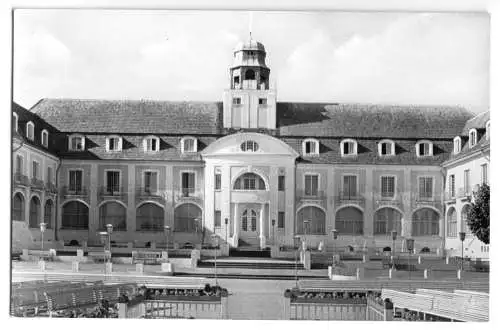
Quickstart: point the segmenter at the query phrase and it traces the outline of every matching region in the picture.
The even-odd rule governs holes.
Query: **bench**
[[[28,250],[28,256],[32,257],[36,260],[52,261],[53,260],[53,256],[50,251],[40,250]]]
[[[106,262],[106,261],[111,259],[111,253],[108,251],[104,251],[106,252],[90,252],[88,253],[88,257],[94,262]]]
[[[157,264],[161,263],[162,258],[161,257],[161,252],[149,251],[133,251],[132,254],[132,262],[135,264],[139,263],[148,264]]]

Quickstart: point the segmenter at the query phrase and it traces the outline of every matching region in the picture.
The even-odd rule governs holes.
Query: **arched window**
[[[14,195],[13,202],[13,210],[12,217],[14,221],[23,221],[25,220],[24,215],[25,203],[23,195],[21,193],[17,193]]]
[[[41,142],[44,147],[48,148],[48,142],[49,134],[47,130],[45,128],[41,133]]]
[[[255,71],[250,69],[245,72],[245,80],[255,80]]]
[[[202,227],[201,221],[202,219],[202,211],[197,205],[189,203],[181,205],[175,209],[174,214],[174,231],[179,232],[195,232],[200,231],[201,233]]]
[[[432,142],[425,140],[423,141],[421,141],[417,142],[416,147],[416,154],[418,157],[433,156],[433,146]]]
[[[34,139],[34,123],[30,121],[26,125],[26,136],[29,140],[33,141]]]
[[[114,152],[121,151],[122,149],[122,137],[115,135],[113,135],[106,138],[106,150],[109,152]]]
[[[62,209],[62,229],[88,229],[89,215],[89,210],[87,206],[81,202],[77,201],[72,201],[65,204]]]
[[[81,151],[85,150],[85,137],[81,135],[73,135],[69,137],[69,144],[68,149],[71,151]]]
[[[447,215],[447,236],[450,237],[457,237],[457,216],[456,211],[454,207],[452,207],[448,210]]]
[[[402,214],[398,210],[391,208],[385,207],[377,210],[374,216],[374,235],[391,235],[391,233],[394,229],[400,236],[401,232],[401,224]]]
[[[36,228],[39,226],[40,220],[40,216],[41,206],[39,198],[35,196],[31,197],[30,206],[29,226],[32,228]]]
[[[242,175],[237,179],[236,180],[234,184],[234,190],[266,190],[266,186],[264,181],[259,175],[252,173],[246,173]]]
[[[470,228],[467,222],[468,218],[469,210],[470,212],[471,207],[469,204],[465,204],[462,209],[461,213],[462,229],[467,235],[471,235],[472,233]]]
[[[475,129],[470,129],[469,132],[469,146],[470,148],[474,147],[477,143],[477,130]]]
[[[46,201],[44,208],[44,223],[46,223],[46,228],[51,228],[53,216],[53,201],[49,199],[49,200]]]
[[[382,156],[391,156],[395,155],[395,143],[391,140],[383,140],[378,143],[378,147],[379,155]]]
[[[136,225],[136,230],[141,231],[164,231],[164,210],[159,206],[153,203],[145,203],[137,208]]]
[[[242,213],[241,222],[241,227],[242,231],[244,231],[255,232],[257,228],[257,213],[253,210],[246,210]]]
[[[13,131],[17,132],[18,130],[18,117],[17,113],[13,112],[13,124],[12,122],[13,127]]]
[[[259,146],[255,141],[254,141],[251,140],[243,142],[240,146],[241,150],[245,152],[255,152],[258,150]]]
[[[353,156],[357,155],[357,143],[355,140],[351,139],[345,139],[340,142],[341,149],[341,155],[344,156]]]
[[[160,149],[160,142],[158,137],[153,136],[149,136],[143,139],[143,146],[144,152],[158,152]]]
[[[434,210],[429,208],[421,208],[413,213],[412,220],[412,236],[424,236],[439,235],[439,223],[440,217],[438,213]]]
[[[315,139],[307,139],[305,140],[304,140],[302,145],[303,155],[306,156],[318,155],[319,153],[319,141]]]
[[[99,211],[99,228],[105,231],[107,223],[113,225],[113,230],[126,230],[126,208],[118,202],[108,202],[100,206]]]
[[[456,154],[460,153],[461,149],[461,138],[462,137],[458,136],[454,138],[454,154]]]
[[[197,139],[196,139],[192,137],[186,137],[182,139],[181,140],[181,147],[182,153],[198,152],[197,151]]]
[[[298,212],[297,221],[297,225],[296,229],[298,234],[317,235],[322,235],[326,234],[326,220],[325,212],[319,208],[314,206],[308,206],[303,208]]]
[[[339,210],[336,215],[335,222],[335,228],[339,234],[356,235],[363,235],[363,213],[359,209],[352,207],[346,207]]]

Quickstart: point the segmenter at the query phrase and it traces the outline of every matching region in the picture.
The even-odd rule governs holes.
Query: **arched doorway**
[[[31,199],[30,204],[29,223],[29,227],[34,228],[35,228],[39,227],[41,211],[41,206],[39,198],[37,196],[33,196]]]
[[[53,201],[50,199],[48,199],[45,204],[44,209],[44,223],[46,223],[47,228],[51,228],[53,215]]]
[[[144,203],[137,208],[136,225],[136,229],[140,231],[164,231],[164,212],[163,208],[153,203]]]
[[[447,236],[450,237],[457,237],[457,215],[456,211],[454,207],[452,207],[448,210],[447,215]]]
[[[412,220],[412,236],[422,236],[439,235],[439,220],[440,216],[436,211],[430,208],[421,208],[413,213]]]
[[[88,229],[89,215],[89,210],[87,206],[83,203],[78,201],[72,201],[65,204],[62,209],[62,229]]]
[[[117,202],[108,202],[100,206],[99,211],[99,219],[100,229],[105,230],[107,224],[113,225],[113,230],[126,230],[126,208],[121,204]]]
[[[202,229],[202,223],[201,225],[202,215],[202,210],[197,205],[190,203],[186,203],[177,207],[174,212],[174,231],[179,232],[195,232]],[[198,219],[201,223],[196,223]]]
[[[244,173],[235,180],[233,187],[234,190],[266,190],[266,185],[264,180],[258,175],[254,173]]]
[[[12,219],[15,221],[23,221],[25,220],[24,216],[25,202],[24,198],[22,194],[18,192],[14,195],[13,202],[13,208]]]
[[[401,234],[401,224],[402,214],[397,210],[393,208],[388,207],[384,207],[376,211],[374,217],[374,235],[391,235],[391,233],[394,229],[400,236]]]
[[[257,212],[252,209],[247,209],[242,212],[241,219],[241,235],[244,236],[257,236]]]
[[[353,207],[345,207],[337,211],[335,222],[335,227],[339,234],[352,235],[363,235],[363,212],[357,208]]]
[[[296,230],[298,234],[324,235],[326,230],[326,217],[324,211],[318,207],[312,206],[307,206],[299,210],[297,217],[297,225]],[[306,228],[304,220],[305,221],[309,221],[309,222]]]
[[[465,204],[462,209],[461,213],[462,227],[464,232],[468,235],[472,234],[471,230],[467,223],[468,215],[469,212],[471,208],[470,204]]]

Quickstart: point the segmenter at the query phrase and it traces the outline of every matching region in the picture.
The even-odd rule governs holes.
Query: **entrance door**
[[[240,237],[243,239],[256,238],[258,237],[257,226],[257,213],[255,210],[251,209],[247,209],[242,212],[241,216],[240,227]]]

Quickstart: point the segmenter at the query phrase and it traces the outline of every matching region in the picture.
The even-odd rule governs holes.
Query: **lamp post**
[[[410,256],[412,249],[413,251],[414,245],[414,239],[409,238],[407,239],[406,240],[406,245],[408,252],[408,268],[409,280],[411,280],[411,275],[410,260]]]
[[[43,252],[44,248],[44,233],[46,229],[47,224],[45,223],[40,223],[41,240],[41,249]]]
[[[113,231],[113,225],[111,224],[107,224],[106,227],[108,235],[108,240],[109,258],[109,262],[111,262],[111,235]]]
[[[272,226],[272,240],[274,246],[275,243],[275,228],[276,220],[274,219],[273,218],[271,222]]]
[[[298,270],[297,266],[298,260],[298,251],[300,244],[301,239],[299,235],[295,235],[293,239],[294,239],[295,257],[295,287],[298,288]]]
[[[166,225],[165,227],[164,225],[165,232],[166,242],[166,246],[167,258],[170,258],[168,257],[169,253],[169,236],[171,228],[170,226]]]
[[[227,245],[228,243],[228,218],[226,218],[224,219],[225,225],[225,241]]]
[[[214,234],[211,235],[211,236],[215,243],[217,249],[215,251],[215,258],[214,266],[215,276],[215,283],[216,287],[218,285],[217,278],[217,253],[219,241],[219,239],[218,235]]]
[[[333,261],[332,265],[335,266],[336,262],[336,242],[338,235],[338,231],[336,229],[332,229],[331,231],[332,233],[334,245],[333,256]]]
[[[465,232],[459,232],[459,236],[461,243],[461,271],[463,271],[464,257],[463,255],[464,251],[464,242],[466,234]]]
[[[397,232],[398,231],[394,230],[391,232],[393,244],[391,252],[392,260],[391,259],[392,265],[394,265],[395,249],[397,236]]]
[[[310,220],[304,220],[304,236],[305,248],[306,252],[308,250],[307,241],[307,236],[308,230],[307,232],[310,222],[312,221]]]

